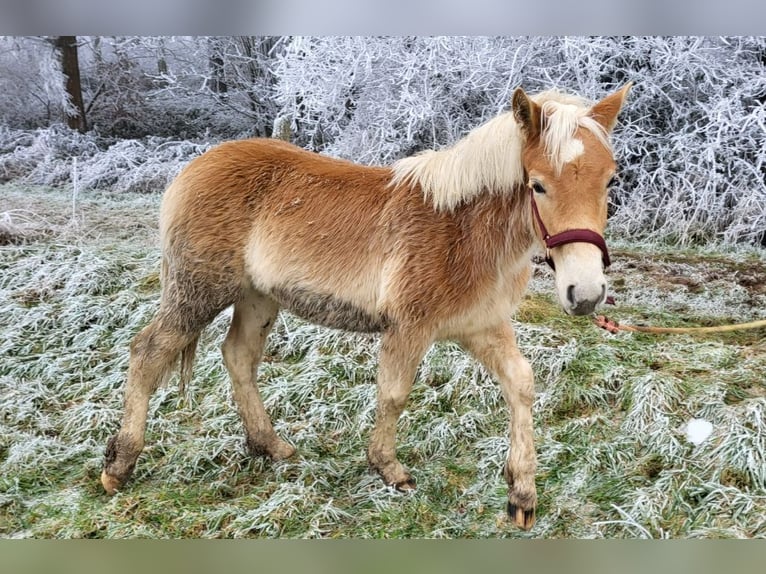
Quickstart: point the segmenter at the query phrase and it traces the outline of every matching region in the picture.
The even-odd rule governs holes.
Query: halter
[[[585,229],[575,229],[567,230],[552,236],[549,234],[540,216],[534,196],[534,191],[530,189],[531,206],[533,214],[543,236],[542,238],[546,247],[546,262],[555,272],[555,265],[550,253],[551,249],[568,243],[583,242],[592,244],[598,247],[602,253],[602,261],[605,269],[611,264],[606,244],[604,238],[599,234],[591,230]]]

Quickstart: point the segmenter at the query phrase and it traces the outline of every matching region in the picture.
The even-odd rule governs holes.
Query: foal
[[[423,355],[434,341],[448,339],[457,341],[497,378],[510,411],[510,450],[503,473],[508,484],[508,511],[515,524],[528,530],[534,524],[536,499],[532,411],[534,393],[532,368],[518,350],[510,318],[523,296],[530,274],[532,254],[544,243],[556,275],[556,291],[566,313],[589,314],[605,300],[607,252],[602,237],[607,215],[607,188],[616,168],[608,138],[630,85],[594,104],[553,91],[530,97],[520,88],[513,94],[512,109],[474,130],[450,148],[402,159],[390,167],[367,167],[305,151],[282,141],[261,139],[224,143],[192,161],[165,191],[160,214],[162,300],[155,318],[132,341],[121,429],[108,443],[101,480],[106,491],[113,494],[130,476],[143,446],[149,398],[181,357],[181,384],[188,381],[200,332],[225,308],[234,305],[231,325],[222,348],[250,453],[284,460],[296,450],[274,432],[255,379],[265,340],[281,308],[320,325],[354,331],[381,333],[376,418],[368,449],[368,460],[387,484],[406,490],[416,486],[408,470],[396,459],[395,430]]]

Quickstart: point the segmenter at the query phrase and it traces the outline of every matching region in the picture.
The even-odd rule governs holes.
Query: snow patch
[[[703,443],[711,434],[713,429],[713,426],[708,420],[693,418],[686,423],[684,430],[687,440],[697,446]]]

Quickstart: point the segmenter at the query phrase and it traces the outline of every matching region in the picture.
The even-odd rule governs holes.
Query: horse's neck
[[[494,263],[500,270],[515,267],[521,263],[525,263],[534,244],[533,227],[531,221],[531,213],[528,195],[520,187],[511,191],[483,195],[455,209],[455,216],[464,232],[465,240],[471,242],[475,253],[483,255],[487,264]]]

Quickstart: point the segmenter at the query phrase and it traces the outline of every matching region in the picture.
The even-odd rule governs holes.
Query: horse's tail
[[[201,333],[197,333],[179,353],[180,360],[178,365],[179,375],[179,393],[181,397],[185,396],[186,389],[192,378],[193,366],[199,339]],[[168,262],[163,255],[160,265],[160,281],[163,289],[167,287],[168,283]],[[166,374],[165,377],[169,376],[173,370],[171,367]]]
[[[199,338],[197,334],[180,353],[179,382],[179,392],[181,396],[185,396],[185,392],[188,384],[191,381],[194,361]]]

